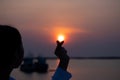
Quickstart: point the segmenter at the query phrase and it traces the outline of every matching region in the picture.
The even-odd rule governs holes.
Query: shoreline
[[[70,57],[70,59],[103,59],[101,60],[108,59],[120,59],[120,57]],[[42,58],[49,59],[57,59],[57,57],[44,57]],[[30,57],[33,59],[37,59],[39,57]],[[29,57],[25,57],[24,59],[27,58]]]

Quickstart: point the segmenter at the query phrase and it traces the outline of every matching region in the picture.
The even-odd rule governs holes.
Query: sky
[[[120,56],[120,0],[0,0],[0,24],[5,24],[10,25],[15,27],[19,30],[21,34],[25,52],[25,56],[38,56],[53,57],[54,55],[54,50],[56,46],[56,41],[58,33],[59,34],[63,34],[65,37],[65,42],[63,46],[67,49],[68,53],[71,57],[81,57],[86,56],[84,57],[95,56]]]

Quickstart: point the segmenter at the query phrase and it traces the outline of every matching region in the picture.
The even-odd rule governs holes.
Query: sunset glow
[[[20,31],[21,35],[21,38],[24,44],[25,52],[25,56],[27,56],[31,51],[36,58],[39,55],[47,57],[55,57],[55,55],[50,53],[55,49],[57,40],[58,41],[64,41],[64,47],[69,51],[68,55],[72,57],[78,57],[85,56],[83,57],[102,56],[120,56],[120,4],[120,0],[69,0],[0,0],[0,24],[3,25],[7,25],[7,24],[16,28]]]
[[[64,41],[64,36],[63,35],[59,35],[57,40],[61,42]]]

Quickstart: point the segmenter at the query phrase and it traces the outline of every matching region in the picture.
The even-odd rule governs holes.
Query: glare
[[[61,41],[59,42],[64,41],[64,36],[63,35],[59,35],[58,37],[58,41]]]

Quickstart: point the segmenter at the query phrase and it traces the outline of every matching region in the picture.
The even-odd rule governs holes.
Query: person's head
[[[19,32],[16,28],[6,25],[0,25],[0,69],[3,68],[12,68],[10,69],[16,68],[21,64],[23,56],[23,50],[21,36]]]

